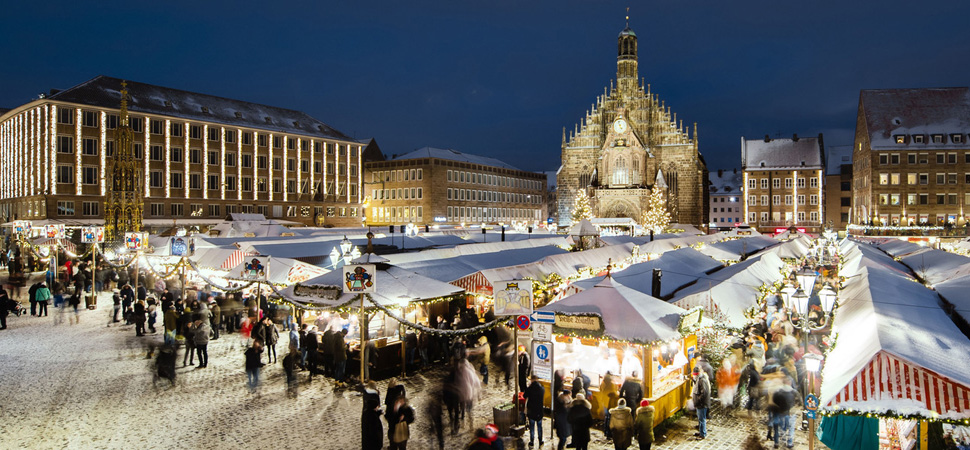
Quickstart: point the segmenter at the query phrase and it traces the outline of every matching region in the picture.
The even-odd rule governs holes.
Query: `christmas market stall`
[[[663,254],[658,258],[634,264],[621,271],[613,271],[611,275],[614,283],[618,283],[648,295],[652,295],[658,298],[665,298],[681,288],[696,282],[710,273],[723,268],[723,264],[691,248],[687,247],[667,252]],[[564,295],[571,295],[591,288],[604,279],[605,275],[572,282],[564,290]]]
[[[762,250],[779,244],[779,241],[769,237],[763,236],[753,236],[751,237],[742,237],[738,239],[732,239],[719,242],[705,246],[699,250],[703,253],[717,260],[732,263],[745,260],[752,255]]]
[[[537,309],[555,313],[553,366],[565,376],[564,386],[569,386],[571,378],[578,375],[577,370],[589,378],[594,417],[602,418],[609,401],[608,394],[600,389],[604,374],[610,372],[613,376],[613,383],[618,387],[627,379],[635,380],[643,388],[643,398],[649,399],[656,408],[655,425],[685,407],[691,389],[687,380],[696,353],[697,337],[691,333],[700,321],[703,311],[699,309],[688,311],[637,291],[615,283],[609,276],[594,287]],[[546,388],[547,396],[551,395],[551,389]]]
[[[360,331],[359,323],[367,323],[366,338],[375,344],[376,356],[372,363],[374,371],[385,372],[401,367],[404,360],[406,329],[402,322],[428,327],[433,317],[446,314],[451,300],[463,300],[464,290],[455,286],[428,278],[411,271],[387,264],[380,256],[366,254],[354,262],[365,260],[376,265],[375,284],[376,292],[365,295],[363,303],[357,294],[343,293],[342,285],[344,278],[342,270],[336,270],[277,291],[275,300],[294,305],[302,323],[317,325],[320,335],[329,329],[349,331],[346,338],[352,350],[351,359],[356,359],[359,365]],[[358,319],[363,304],[364,320]],[[355,367],[348,361],[348,367]]]
[[[839,295],[839,305],[832,328],[833,346],[826,356],[822,374],[820,409],[823,416],[821,440],[830,448],[837,450],[852,448],[926,448],[927,425],[932,422],[966,425],[970,422],[970,377],[966,369],[966,361],[970,361],[970,342],[939,305],[938,294],[918,283],[899,262],[869,246],[860,244],[849,252],[854,260],[850,269],[843,268],[844,286]]]

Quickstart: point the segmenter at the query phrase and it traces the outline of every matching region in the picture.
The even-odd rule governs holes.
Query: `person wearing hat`
[[[504,450],[504,443],[498,435],[498,427],[494,424],[487,424],[484,428],[476,430],[475,434],[475,438],[467,448],[469,450]]]
[[[702,439],[707,437],[707,429],[706,425],[707,417],[707,412],[710,406],[711,389],[709,379],[707,373],[696,365],[691,373],[694,380],[694,386],[692,392],[692,398],[697,414],[699,425],[699,431],[694,435]]]
[[[631,408],[627,407],[625,399],[619,399],[616,407],[609,410],[610,414],[610,422],[609,427],[611,431],[615,450],[625,450],[632,444],[633,426],[634,420]]]
[[[578,450],[587,450],[591,439],[590,432],[590,428],[594,422],[591,413],[591,406],[590,402],[586,400],[584,393],[578,393],[572,402],[569,411],[567,415],[567,419],[572,429],[572,445]]]
[[[381,418],[382,412],[380,398],[380,394],[375,382],[371,380],[365,383],[362,400],[361,430],[362,444],[362,450],[379,450],[383,448],[383,438],[384,434],[383,425]]]
[[[110,326],[111,323],[115,323],[120,321],[119,316],[121,309],[121,297],[120,293],[118,289],[114,289],[112,296],[113,307],[113,311],[108,324]]]
[[[636,409],[636,415],[633,426],[633,433],[637,440],[640,450],[650,450],[654,437],[653,431],[654,425],[654,416],[655,408],[650,404],[649,400],[644,399],[640,402],[640,406]]]

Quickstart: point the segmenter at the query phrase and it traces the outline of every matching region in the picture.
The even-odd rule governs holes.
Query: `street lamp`
[[[805,354],[803,358],[805,363],[805,367],[809,374],[809,393],[814,395],[815,385],[814,376],[820,369],[824,357],[816,354]],[[809,439],[809,450],[814,450],[814,442],[815,420],[812,414],[808,417]],[[819,405],[815,404],[817,408]]]

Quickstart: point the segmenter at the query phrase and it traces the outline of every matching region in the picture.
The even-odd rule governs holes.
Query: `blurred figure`
[[[590,433],[590,428],[593,423],[591,412],[592,405],[585,398],[584,393],[579,393],[575,397],[570,406],[567,416],[569,422],[572,430],[572,445],[578,450],[587,450],[591,438]]]
[[[634,423],[633,432],[637,440],[640,450],[650,450],[654,437],[653,429],[655,408],[645,399],[641,401],[640,405],[637,409]]]
[[[408,404],[407,397],[402,394],[396,398],[390,410],[386,411],[386,416],[388,424],[389,450],[406,450],[408,440],[410,436],[410,424],[414,422],[415,416],[413,408]]]
[[[137,301],[134,306],[132,314],[133,316],[133,320],[135,324],[136,336],[143,336],[145,332],[146,312],[145,305],[143,301]]]
[[[381,450],[383,447],[383,425],[380,419],[382,412],[380,402],[380,394],[374,381],[367,381],[364,390],[362,400],[361,430],[362,450]]]
[[[539,446],[543,447],[543,433],[542,424],[544,404],[544,388],[539,382],[539,378],[535,375],[531,375],[531,384],[525,389],[526,411],[526,416],[528,420],[530,441],[529,442],[529,447],[533,447],[535,440],[535,431],[536,425],[538,425],[539,441]]]
[[[69,304],[73,309],[73,316],[69,320],[71,324],[79,323],[79,307],[81,300],[81,294],[82,290],[76,288],[69,300]]]
[[[194,365],[195,349],[194,331],[195,327],[195,322],[191,321],[191,313],[187,311],[179,317],[184,320],[181,333],[184,339],[185,351],[183,358],[183,368],[187,365]]]
[[[504,443],[498,435],[498,429],[496,425],[492,424],[488,424],[482,429],[475,430],[475,438],[471,444],[466,448],[469,450],[504,450]]]
[[[429,393],[427,402],[425,408],[425,415],[430,422],[432,434],[437,437],[438,450],[444,450],[444,427],[442,415],[443,415],[443,389],[434,389]]]
[[[164,330],[164,343],[171,345],[175,345],[176,341],[176,334],[178,319],[178,315],[174,306],[170,304],[164,312],[163,322]]]
[[[610,410],[611,421],[609,426],[612,432],[614,446],[615,450],[626,450],[632,443],[634,419],[631,409],[626,406],[625,399],[619,399],[616,407]]]
[[[247,381],[250,393],[254,394],[257,393],[259,382],[260,370],[262,366],[260,355],[262,351],[262,343],[256,339],[251,347],[247,348],[245,352],[245,368],[247,376]]]
[[[298,394],[298,383],[296,377],[296,369],[298,368],[301,357],[297,348],[296,342],[291,341],[289,345],[289,351],[282,361],[282,365],[285,373],[287,386],[287,397],[292,398],[297,398]]]
[[[36,290],[34,298],[38,307],[38,317],[43,316],[48,316],[48,304],[50,300],[51,296],[51,292],[47,286],[45,282],[40,282],[37,290]]]
[[[209,327],[207,319],[200,319],[195,321],[193,341],[198,355],[199,364],[196,368],[206,368],[208,361],[207,345],[209,340],[210,327]]]
[[[697,414],[699,425],[699,431],[694,435],[701,439],[705,439],[707,435],[707,429],[706,425],[707,417],[707,413],[710,406],[711,391],[709,379],[707,373],[698,366],[695,366],[692,372],[692,376],[694,380],[694,387],[692,393],[692,398]]]
[[[571,436],[571,427],[568,421],[568,409],[573,400],[569,390],[565,389],[555,398],[554,411],[554,423],[558,440],[557,450],[563,450],[566,445],[566,439]]]
[[[115,323],[120,321],[119,316],[121,309],[121,303],[122,301],[120,293],[115,289],[112,296],[113,307],[111,316],[109,316],[108,327],[111,323]]]
[[[472,411],[474,402],[478,397],[481,391],[481,382],[476,371],[466,359],[460,359],[456,366],[456,378],[460,403],[459,410],[463,418],[467,416],[470,428],[473,427],[473,415]]]
[[[171,386],[175,386],[176,372],[175,368],[176,360],[176,351],[174,345],[166,343],[159,350],[155,362],[155,369],[154,373],[153,384],[156,385],[159,379],[165,379],[169,381]]]

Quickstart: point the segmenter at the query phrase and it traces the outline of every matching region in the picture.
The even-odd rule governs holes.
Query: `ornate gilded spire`
[[[626,27],[629,28],[629,14],[630,6],[626,7],[626,18],[625,16],[626,22]]]
[[[128,96],[127,83],[124,79],[121,84],[122,88],[120,92],[121,96],[120,113],[120,125],[124,127],[129,126],[128,105]]]
[[[143,181],[140,169],[134,158],[133,146],[134,134],[131,128],[128,113],[128,105],[129,95],[126,82],[122,81],[120,105],[119,124],[116,130],[115,148],[107,169],[108,189],[105,196],[104,218],[106,238],[112,242],[118,242],[123,240],[126,232],[141,231],[143,212]]]

